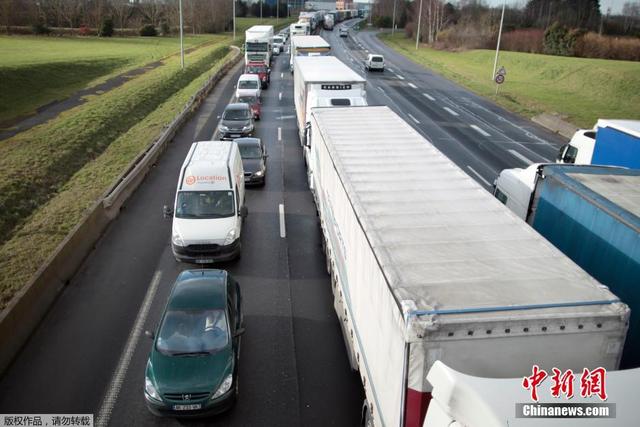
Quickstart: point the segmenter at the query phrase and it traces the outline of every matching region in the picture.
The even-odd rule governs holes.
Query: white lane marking
[[[296,117],[295,115],[283,115],[282,117],[281,115],[279,119],[282,120],[292,119]]]
[[[424,96],[430,100],[433,101],[435,101],[435,98],[430,95],[426,93],[423,93],[423,97]]]
[[[111,415],[127,373],[132,358],[136,348],[154,298],[157,292],[162,274],[162,271],[156,271],[151,282],[126,343],[124,350],[122,353],[116,369],[113,375],[105,396],[103,400],[95,423],[96,427],[106,427],[110,420]]]
[[[474,169],[470,166],[468,164],[467,168],[486,185],[491,188],[491,184]]]
[[[444,109],[445,110],[451,114],[455,116],[459,116],[459,114],[453,110],[448,107],[443,107]]]
[[[409,113],[407,113],[410,118],[417,124],[421,124],[420,123],[414,116]]]
[[[280,233],[280,237],[282,238],[286,238],[285,219],[284,208],[284,204],[279,204],[279,215]]]
[[[394,72],[393,69],[389,68],[387,68],[387,70],[393,73]]]
[[[534,162],[529,159],[515,150],[511,149],[507,150],[513,155],[524,162],[528,165],[530,165],[534,163]]]
[[[279,97],[278,95],[280,102],[282,99],[282,92],[279,92]]]
[[[490,136],[490,134],[478,126],[476,125],[470,125],[470,127],[477,131],[479,133],[485,136]]]
[[[412,83],[408,83],[409,86],[415,89],[417,89],[417,86],[416,85]]]
[[[278,127],[278,141],[280,142],[282,139],[282,128],[280,127]]]
[[[405,80],[405,79],[402,75],[396,74],[395,74],[397,78],[401,80]]]
[[[283,79],[284,74],[285,73],[281,72],[280,78]]]
[[[382,87],[378,87],[378,88],[382,93],[386,93],[384,89]]]

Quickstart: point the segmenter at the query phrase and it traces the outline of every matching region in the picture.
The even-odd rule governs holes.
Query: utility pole
[[[262,22],[263,18],[263,0],[260,0],[260,19]]]
[[[278,25],[279,19],[279,8],[280,0],[276,0],[276,25]]]
[[[181,69],[184,69],[184,53],[183,32],[183,19],[182,4],[182,0],[179,0],[179,13],[180,35],[180,42],[181,64]]]
[[[392,27],[392,36],[394,36],[396,23],[395,24],[396,18],[396,4],[397,0],[394,0],[393,10]]]
[[[236,0],[232,0],[233,4],[232,10],[233,10],[233,39],[235,42],[236,36]]]
[[[422,10],[423,0],[420,0],[419,12],[418,17],[417,35],[416,38],[416,50],[418,49],[419,45],[420,34],[421,20]]]
[[[494,80],[496,73],[497,66],[499,53],[499,50],[503,25],[504,16],[506,3],[506,0],[503,3],[501,18],[500,22],[499,33],[497,42],[496,51],[493,70],[491,78],[492,82]]]

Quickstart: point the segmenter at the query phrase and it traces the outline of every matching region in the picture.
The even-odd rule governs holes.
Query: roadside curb
[[[532,117],[531,121],[546,128],[547,129],[564,137],[570,139],[578,129],[578,127],[570,123],[565,121],[559,116],[555,114],[545,113],[540,114],[540,115]]]
[[[158,138],[133,160],[105,194],[91,207],[83,218],[69,233],[23,288],[15,295],[0,315],[0,375],[6,370],[25,344],[53,303],[88,255],[110,222],[118,216],[121,207],[142,182],[157,160],[171,141],[176,133],[203,101],[220,80],[239,62],[242,56],[239,48],[230,45],[230,51],[236,52],[219,70],[208,79],[196,94],[192,96],[183,109],[165,129]]]

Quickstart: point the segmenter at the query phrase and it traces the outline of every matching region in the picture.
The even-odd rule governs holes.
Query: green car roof
[[[226,272],[222,270],[212,269],[201,269],[199,270],[188,270],[184,271],[178,276],[169,300],[168,309],[177,310],[209,309],[224,308],[226,304]]]

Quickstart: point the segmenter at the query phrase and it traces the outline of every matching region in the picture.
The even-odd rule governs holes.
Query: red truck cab
[[[270,68],[262,62],[258,62],[251,61],[246,64],[245,69],[245,74],[255,74],[259,76],[261,83],[262,89],[266,89],[270,82]]]

